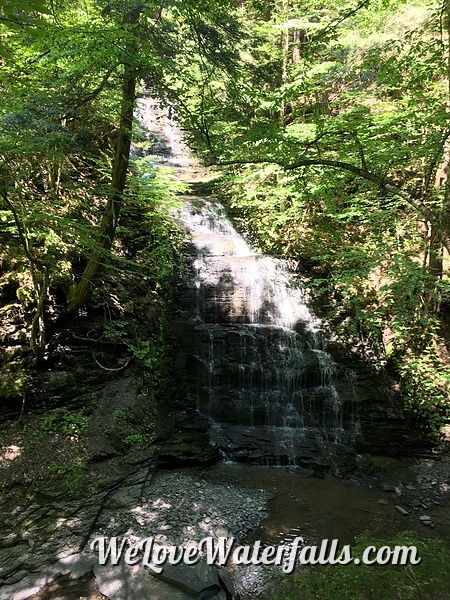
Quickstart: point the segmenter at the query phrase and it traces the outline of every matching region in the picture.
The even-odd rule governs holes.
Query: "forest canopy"
[[[175,108],[193,152],[220,173],[220,192],[242,229],[260,250],[292,259],[307,276],[332,331],[357,352],[398,376],[406,407],[434,430],[448,422],[450,373],[448,352],[450,217],[450,185],[447,174],[450,157],[450,6],[448,2],[369,0],[339,4],[328,2],[182,0],[53,2],[5,0],[0,5],[0,226],[2,277],[16,280],[18,299],[27,310],[29,345],[38,362],[46,352],[50,299],[57,297],[67,311],[75,316],[95,298],[96,286],[119,252],[116,243],[121,214],[130,204],[143,201],[154,216],[154,249],[172,244],[157,182],[143,184],[137,167],[130,158],[135,100],[146,92]],[[161,251],[157,269],[167,269],[168,255]]]

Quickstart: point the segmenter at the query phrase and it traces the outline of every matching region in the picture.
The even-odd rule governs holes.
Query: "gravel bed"
[[[271,496],[263,490],[208,481],[206,472],[184,471],[160,471],[155,475],[140,501],[129,507],[116,510],[99,533],[100,535],[144,538],[153,537],[155,541],[163,544],[184,545],[201,540],[206,537],[233,537],[239,542],[267,516],[266,505]]]

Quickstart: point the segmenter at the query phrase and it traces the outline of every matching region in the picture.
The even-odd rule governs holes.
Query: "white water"
[[[345,423],[344,406],[334,383],[337,366],[332,357],[323,347],[320,332],[320,323],[309,308],[303,291],[292,283],[292,277],[282,260],[255,253],[233,226],[221,205],[215,201],[187,197],[178,218],[189,233],[194,249],[191,283],[195,296],[192,315],[192,352],[196,359],[196,393],[199,408],[214,420],[214,438],[230,456],[268,464],[311,464],[326,453],[325,444],[350,441],[358,419],[351,418],[349,423]]]
[[[292,283],[292,277],[283,261],[255,252],[234,228],[221,204],[214,200],[189,196],[184,198],[183,208],[178,212],[178,220],[185,227],[192,242],[192,272],[186,283],[191,290],[190,300],[184,303],[185,318],[188,333],[183,341],[190,365],[190,395],[196,397],[199,410],[210,416],[214,424],[213,437],[230,456],[268,464],[300,464],[317,463],[326,454],[325,445],[337,442],[349,442],[358,426],[357,411],[348,408],[340,397],[334,382],[337,368],[332,357],[323,347],[319,321],[308,307],[303,290]],[[157,162],[172,164],[186,172],[192,163],[175,122],[147,98],[139,107],[139,119],[155,139],[155,149],[162,152]]]
[[[227,217],[223,206],[214,201],[198,202],[194,205],[187,200],[185,210],[180,212],[179,218],[190,234],[193,242],[198,251],[194,263],[196,271],[196,285],[199,289],[203,286],[221,288],[229,273],[231,320],[235,317],[240,322],[244,321],[253,324],[266,324],[291,329],[300,321],[312,332],[318,331],[318,321],[307,307],[302,290],[291,286],[290,277],[283,261],[255,253],[233,227]]]

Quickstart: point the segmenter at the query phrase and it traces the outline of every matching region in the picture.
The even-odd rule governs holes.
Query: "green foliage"
[[[447,268],[440,275],[432,259],[432,238],[450,248],[449,191],[433,185],[436,168],[445,160],[448,119],[448,34],[439,3],[399,0],[340,6],[329,2],[234,3],[215,0],[137,4],[131,1],[52,5],[52,16],[40,0],[23,3],[11,0],[0,4],[0,55],[7,45],[11,59],[1,61],[0,152],[0,237],[3,259],[13,264],[20,281],[17,296],[26,312],[29,342],[38,359],[46,354],[49,295],[69,296],[91,256],[110,277],[138,276],[155,299],[155,329],[142,340],[130,318],[113,318],[103,331],[105,341],[125,343],[144,370],[152,398],[163,398],[171,373],[166,339],[167,313],[175,273],[181,268],[183,234],[169,214],[183,188],[168,169],[155,168],[152,157],[131,161],[126,189],[120,191],[121,214],[113,246],[100,244],[98,232],[111,191],[125,74],[150,86],[169,110],[176,112],[196,153],[211,162],[256,161],[245,166],[230,166],[223,178],[223,191],[238,223],[260,250],[292,258],[311,269],[313,286],[327,305],[330,327],[363,352],[370,345],[372,354],[396,368],[405,396],[405,406],[435,429],[447,419],[449,374],[439,310],[449,299]],[[135,131],[138,147],[147,152],[151,143],[146,131]],[[282,168],[305,158],[316,163],[290,170]],[[24,379],[11,380],[11,394],[24,388]],[[333,163],[354,167],[346,170],[329,166]]]
[[[7,398],[23,398],[23,394],[29,381],[29,366],[25,360],[17,359],[4,365],[1,372],[0,393],[0,397]]]
[[[409,349],[405,347],[403,356],[398,366],[402,379],[404,395],[407,407],[412,413],[416,414],[424,421],[428,423],[433,430],[439,431],[444,423],[448,423],[450,416],[450,409],[448,401],[450,386],[450,368],[447,364],[443,364],[435,348],[427,347],[419,356]]]
[[[138,362],[149,390],[151,411],[159,401],[163,403],[171,377],[171,357],[167,346],[168,312],[172,297],[174,280],[183,266],[182,249],[186,234],[176,223],[170,213],[171,209],[179,205],[178,195],[186,190],[186,185],[176,180],[173,175],[173,168],[155,168],[151,156],[133,162],[133,169],[137,176],[130,183],[129,195],[123,209],[121,224],[118,228],[117,235],[124,250],[123,255],[114,257],[113,266],[119,271],[144,278],[146,295],[149,288],[157,294],[153,305],[152,328],[143,334],[135,324],[116,320],[105,327],[106,335],[125,341],[131,354]],[[151,432],[144,442],[148,444],[154,433]],[[129,432],[124,438],[134,434]]]
[[[378,598],[389,600],[444,600],[449,598],[450,575],[446,566],[450,558],[450,551],[442,541],[437,539],[420,539],[416,533],[406,531],[389,541],[375,540],[366,535],[358,536],[356,543],[352,548],[352,556],[361,558],[365,548],[369,546],[380,548],[384,546],[408,546],[415,545],[422,560],[419,565],[370,565],[358,564],[315,566],[304,572],[299,571],[291,575],[283,575],[275,574],[268,598],[275,600],[293,600],[297,598],[304,598],[310,600],[334,600],[338,598],[345,600],[374,600]]]
[[[85,415],[83,411],[79,411],[74,413],[66,413],[54,412],[47,416],[42,420],[41,427],[42,431],[49,434],[61,433],[67,436],[78,436],[85,431],[89,423],[89,417]]]
[[[118,230],[118,235],[124,242],[127,262],[115,263],[123,269],[134,272],[139,271],[164,298],[170,295],[174,278],[181,265],[180,253],[185,234],[170,214],[171,209],[179,205],[178,195],[186,191],[186,185],[176,180],[172,168],[155,168],[152,163],[152,157],[150,156],[132,162],[137,176],[130,183],[129,197],[124,206],[122,220]]]
[[[45,31],[46,22],[43,15],[50,15],[50,10],[46,2],[42,0],[2,0],[0,4],[0,57],[7,59],[11,59],[13,55],[11,46],[11,42],[14,38],[14,33],[26,31],[27,35],[35,37],[39,37],[43,35]]]
[[[146,424],[145,430],[144,432],[137,428],[135,424],[130,423],[127,414],[124,410],[118,409],[113,412],[113,417],[115,422],[114,429],[114,435],[118,440],[119,444],[124,448],[126,448],[137,445],[143,448],[147,447],[156,439],[155,423],[149,420]]]
[[[80,464],[64,464],[64,465],[54,462],[50,466],[50,477],[59,481],[62,488],[66,493],[73,495],[81,492],[85,490],[86,482],[86,471],[84,466]]]
[[[29,334],[31,347],[38,360],[44,356],[46,345],[46,312],[49,293],[57,288],[73,301],[73,282],[79,278],[78,265],[90,257],[95,265],[121,269],[128,257],[116,247],[112,250],[98,233],[104,207],[111,198],[118,131],[125,132],[118,114],[133,101],[132,95],[123,101],[123,78],[127,74],[136,82],[147,79],[163,102],[177,95],[176,90],[170,91],[168,81],[184,87],[189,79],[189,63],[194,62],[202,68],[226,69],[237,55],[230,42],[238,36],[230,2],[178,2],[137,4],[133,1],[105,5],[91,2],[69,5],[65,2],[52,5],[54,16],[46,20],[46,38],[38,38],[28,35],[38,13],[45,13],[44,5],[38,2],[20,3],[13,0],[0,6],[0,37],[10,27],[18,30],[9,37],[14,60],[2,64],[2,105],[0,109],[0,237],[8,241],[7,250],[17,263],[17,268],[29,276],[29,285],[18,292],[32,316]],[[177,234],[172,221],[167,215],[168,199],[177,186],[169,184],[165,170],[158,170],[153,181],[141,179],[137,162],[127,188],[119,190],[114,211],[119,216],[119,203],[133,197],[147,204],[146,226],[154,228],[148,236],[154,242],[151,254],[149,244],[145,250],[146,265],[135,261],[135,273],[140,267],[164,295],[174,267],[173,248]],[[187,45],[191,51],[187,64]]]
[[[224,174],[222,194],[239,226],[259,250],[292,258],[304,269],[308,269],[314,291],[321,300],[331,331],[381,367],[392,367],[400,379],[406,410],[436,432],[449,418],[450,395],[448,385],[450,369],[442,320],[449,298],[448,262],[445,256],[443,275],[436,266],[432,238],[443,228],[449,195],[445,185],[434,187],[435,170],[446,159],[448,116],[443,108],[448,104],[448,63],[441,49],[448,49],[449,35],[439,35],[439,5],[402,1],[368,4],[358,10],[327,5],[297,6],[288,2],[265,9],[253,6],[242,17],[252,40],[252,48],[245,47],[246,62],[239,74],[241,94],[233,99],[235,116],[230,116],[229,107],[215,109],[217,140],[212,151],[221,161],[233,163]],[[283,168],[304,159],[318,162],[291,170]],[[226,84],[222,96],[230,101],[233,89]],[[446,245],[449,251],[450,228],[446,229]],[[257,69],[265,61],[273,70]],[[389,190],[383,186],[387,178],[393,184]],[[345,162],[351,169],[339,167]]]
[[[128,336],[126,328],[129,326],[129,322],[125,320],[114,320],[104,326],[102,336],[105,340],[114,342],[119,341]]]
[[[153,369],[158,362],[159,358],[157,352],[161,349],[149,340],[141,341],[143,340],[138,340],[136,346],[131,346],[131,350],[134,356],[141,361],[144,367],[149,370]],[[155,346],[157,351],[155,354]]]

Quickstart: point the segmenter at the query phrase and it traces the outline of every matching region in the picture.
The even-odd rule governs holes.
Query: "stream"
[[[308,477],[298,469],[263,467],[224,463],[200,470],[194,468],[175,471],[159,471],[143,493],[153,499],[153,506],[160,506],[158,520],[160,530],[173,543],[178,543],[174,530],[181,519],[185,526],[190,520],[183,513],[204,498],[206,502],[201,508],[197,524],[204,530],[198,538],[211,532],[207,529],[210,524],[219,522],[213,516],[219,514],[226,529],[234,535],[236,524],[261,522],[252,527],[242,539],[251,545],[259,539],[263,544],[274,545],[290,544],[296,536],[304,538],[306,544],[319,544],[324,539],[338,539],[340,544],[353,543],[356,536],[366,532],[374,539],[389,540],[401,531],[414,530],[421,536],[438,537],[450,542],[450,522],[447,477],[449,472],[450,458],[445,456],[435,460],[396,460],[379,457],[374,459],[378,467],[377,476],[346,482],[328,476],[323,479]],[[144,535],[156,535],[155,521],[139,494],[134,495],[125,482],[114,493],[99,521],[104,524],[98,529],[108,534],[108,523],[112,522],[115,530],[131,526],[126,535],[140,532],[136,528],[136,519],[143,524]],[[81,597],[91,600],[104,598],[99,594],[95,578],[88,571],[75,581],[67,575],[59,578],[31,597],[35,600],[77,600]],[[245,598],[255,598],[261,590],[261,567],[230,565],[236,590]],[[416,497],[430,502],[425,512],[432,517],[432,526],[426,527],[418,518],[424,511],[409,509],[409,515],[400,514],[396,507]],[[0,600],[16,600],[16,596],[3,595],[0,587]],[[106,595],[112,600],[124,596]],[[157,595],[154,600],[161,600],[167,596]],[[129,600],[137,600],[138,596],[129,595]],[[257,513],[262,507],[264,511],[258,519]],[[263,496],[270,498],[267,504],[262,500]],[[181,509],[177,499],[183,498]],[[400,499],[393,490],[400,490]],[[206,512],[213,517],[204,519]],[[173,511],[166,509],[173,504]]]

